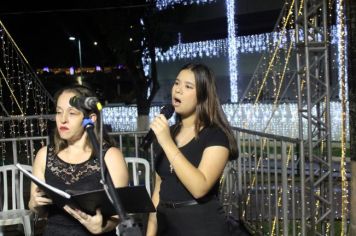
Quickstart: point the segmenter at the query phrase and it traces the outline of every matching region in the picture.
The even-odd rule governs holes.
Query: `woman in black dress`
[[[54,141],[54,145],[42,147],[37,154],[33,166],[33,174],[40,179],[51,185],[63,190],[82,191],[86,191],[102,189],[100,170],[100,161],[95,155],[94,150],[89,139],[87,132],[82,125],[83,119],[85,114],[93,123],[95,128],[94,132],[98,138],[100,114],[97,109],[88,110],[84,109],[80,110],[70,105],[69,101],[73,96],[86,97],[95,97],[94,93],[86,87],[80,85],[63,89],[56,94],[56,125]],[[38,214],[42,214],[46,213],[48,220],[43,235],[53,236],[60,235],[68,236],[73,235],[81,236],[98,234],[103,235],[116,235],[115,228],[118,223],[118,216],[104,217],[98,209],[95,215],[91,215],[76,209],[66,206],[62,208],[52,204],[52,200],[45,196],[44,192],[32,183],[31,186],[31,195],[29,203],[30,209]],[[109,173],[115,187],[122,187],[128,185],[128,170],[123,156],[120,150],[112,146],[112,143],[105,133],[103,146],[104,154],[104,159]]]
[[[188,64],[181,69],[172,88],[172,103],[175,109],[177,123],[171,128],[163,114],[156,117],[150,126],[154,132],[162,150],[158,156],[156,162],[157,175],[152,199],[157,209],[157,213],[150,213],[146,236],[159,235],[208,236],[223,236],[228,234],[224,211],[217,197],[220,177],[229,158],[237,158],[237,146],[231,129],[223,112],[217,95],[214,77],[209,68],[201,64]]]

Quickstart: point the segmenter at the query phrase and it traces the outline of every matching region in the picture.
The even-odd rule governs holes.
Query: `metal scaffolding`
[[[299,125],[301,178],[302,188],[302,199],[310,199],[301,202],[302,208],[301,225],[302,231],[302,235],[334,235],[334,222],[333,199],[331,142],[330,115],[330,92],[329,67],[328,14],[327,0],[301,0],[295,2],[295,24],[297,56]],[[305,168],[308,164],[310,168]]]

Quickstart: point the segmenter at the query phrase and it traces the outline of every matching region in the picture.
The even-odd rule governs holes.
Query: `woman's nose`
[[[67,115],[63,112],[60,117],[60,122],[62,123],[66,123],[67,119]]]
[[[177,93],[181,93],[182,91],[181,86],[177,85],[175,87],[175,92]]]

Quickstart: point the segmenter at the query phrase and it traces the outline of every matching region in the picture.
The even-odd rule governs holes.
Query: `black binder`
[[[68,190],[64,191],[50,185],[39,179],[23,168],[20,164],[16,164],[16,167],[28,177],[52,199],[54,203],[60,207],[62,207],[67,204],[72,207],[78,208],[87,213],[93,215],[96,213],[96,209],[100,208],[103,215],[107,216],[116,215],[115,209],[112,205],[106,194],[104,189],[82,192],[76,192]],[[155,208],[149,196],[145,186],[131,186],[127,187],[115,188],[119,196],[125,211],[128,213],[141,213],[154,212]]]
[[[124,208],[127,213],[137,213],[154,212],[155,210],[154,206],[146,190],[145,186],[132,186],[128,187],[116,188],[116,190]],[[101,209],[103,215],[115,215],[116,213],[114,208],[108,198],[104,190],[102,189],[93,191],[71,195],[71,198],[76,206],[90,214],[95,214],[96,209],[99,208]]]

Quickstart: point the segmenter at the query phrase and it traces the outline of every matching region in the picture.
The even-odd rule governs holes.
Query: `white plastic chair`
[[[150,167],[149,163],[146,159],[135,157],[126,157],[125,160],[128,166],[130,175],[130,184],[132,181],[134,186],[135,186],[144,184],[146,188],[149,195],[150,196],[151,196],[150,175]],[[143,176],[143,180],[145,181],[142,181],[142,175]]]
[[[0,235],[2,235],[2,226],[21,224],[23,225],[25,235],[28,236],[34,235],[33,224],[33,215],[31,211],[25,209],[23,194],[23,176],[22,172],[18,171],[15,165],[8,165],[4,166],[0,166],[0,183],[3,195],[0,199]],[[32,167],[27,165],[23,165],[24,168],[29,171],[32,171]],[[11,183],[11,191],[8,190],[8,185],[9,187]],[[8,178],[9,173],[11,177]]]
[[[144,184],[149,195],[150,196],[151,196],[150,175],[150,167],[149,163],[146,159],[135,157],[126,157],[125,160],[127,164],[130,176],[129,180],[131,185],[135,186],[142,185]],[[117,236],[121,236],[121,232],[123,232],[123,225],[119,224],[116,229],[116,234]]]

